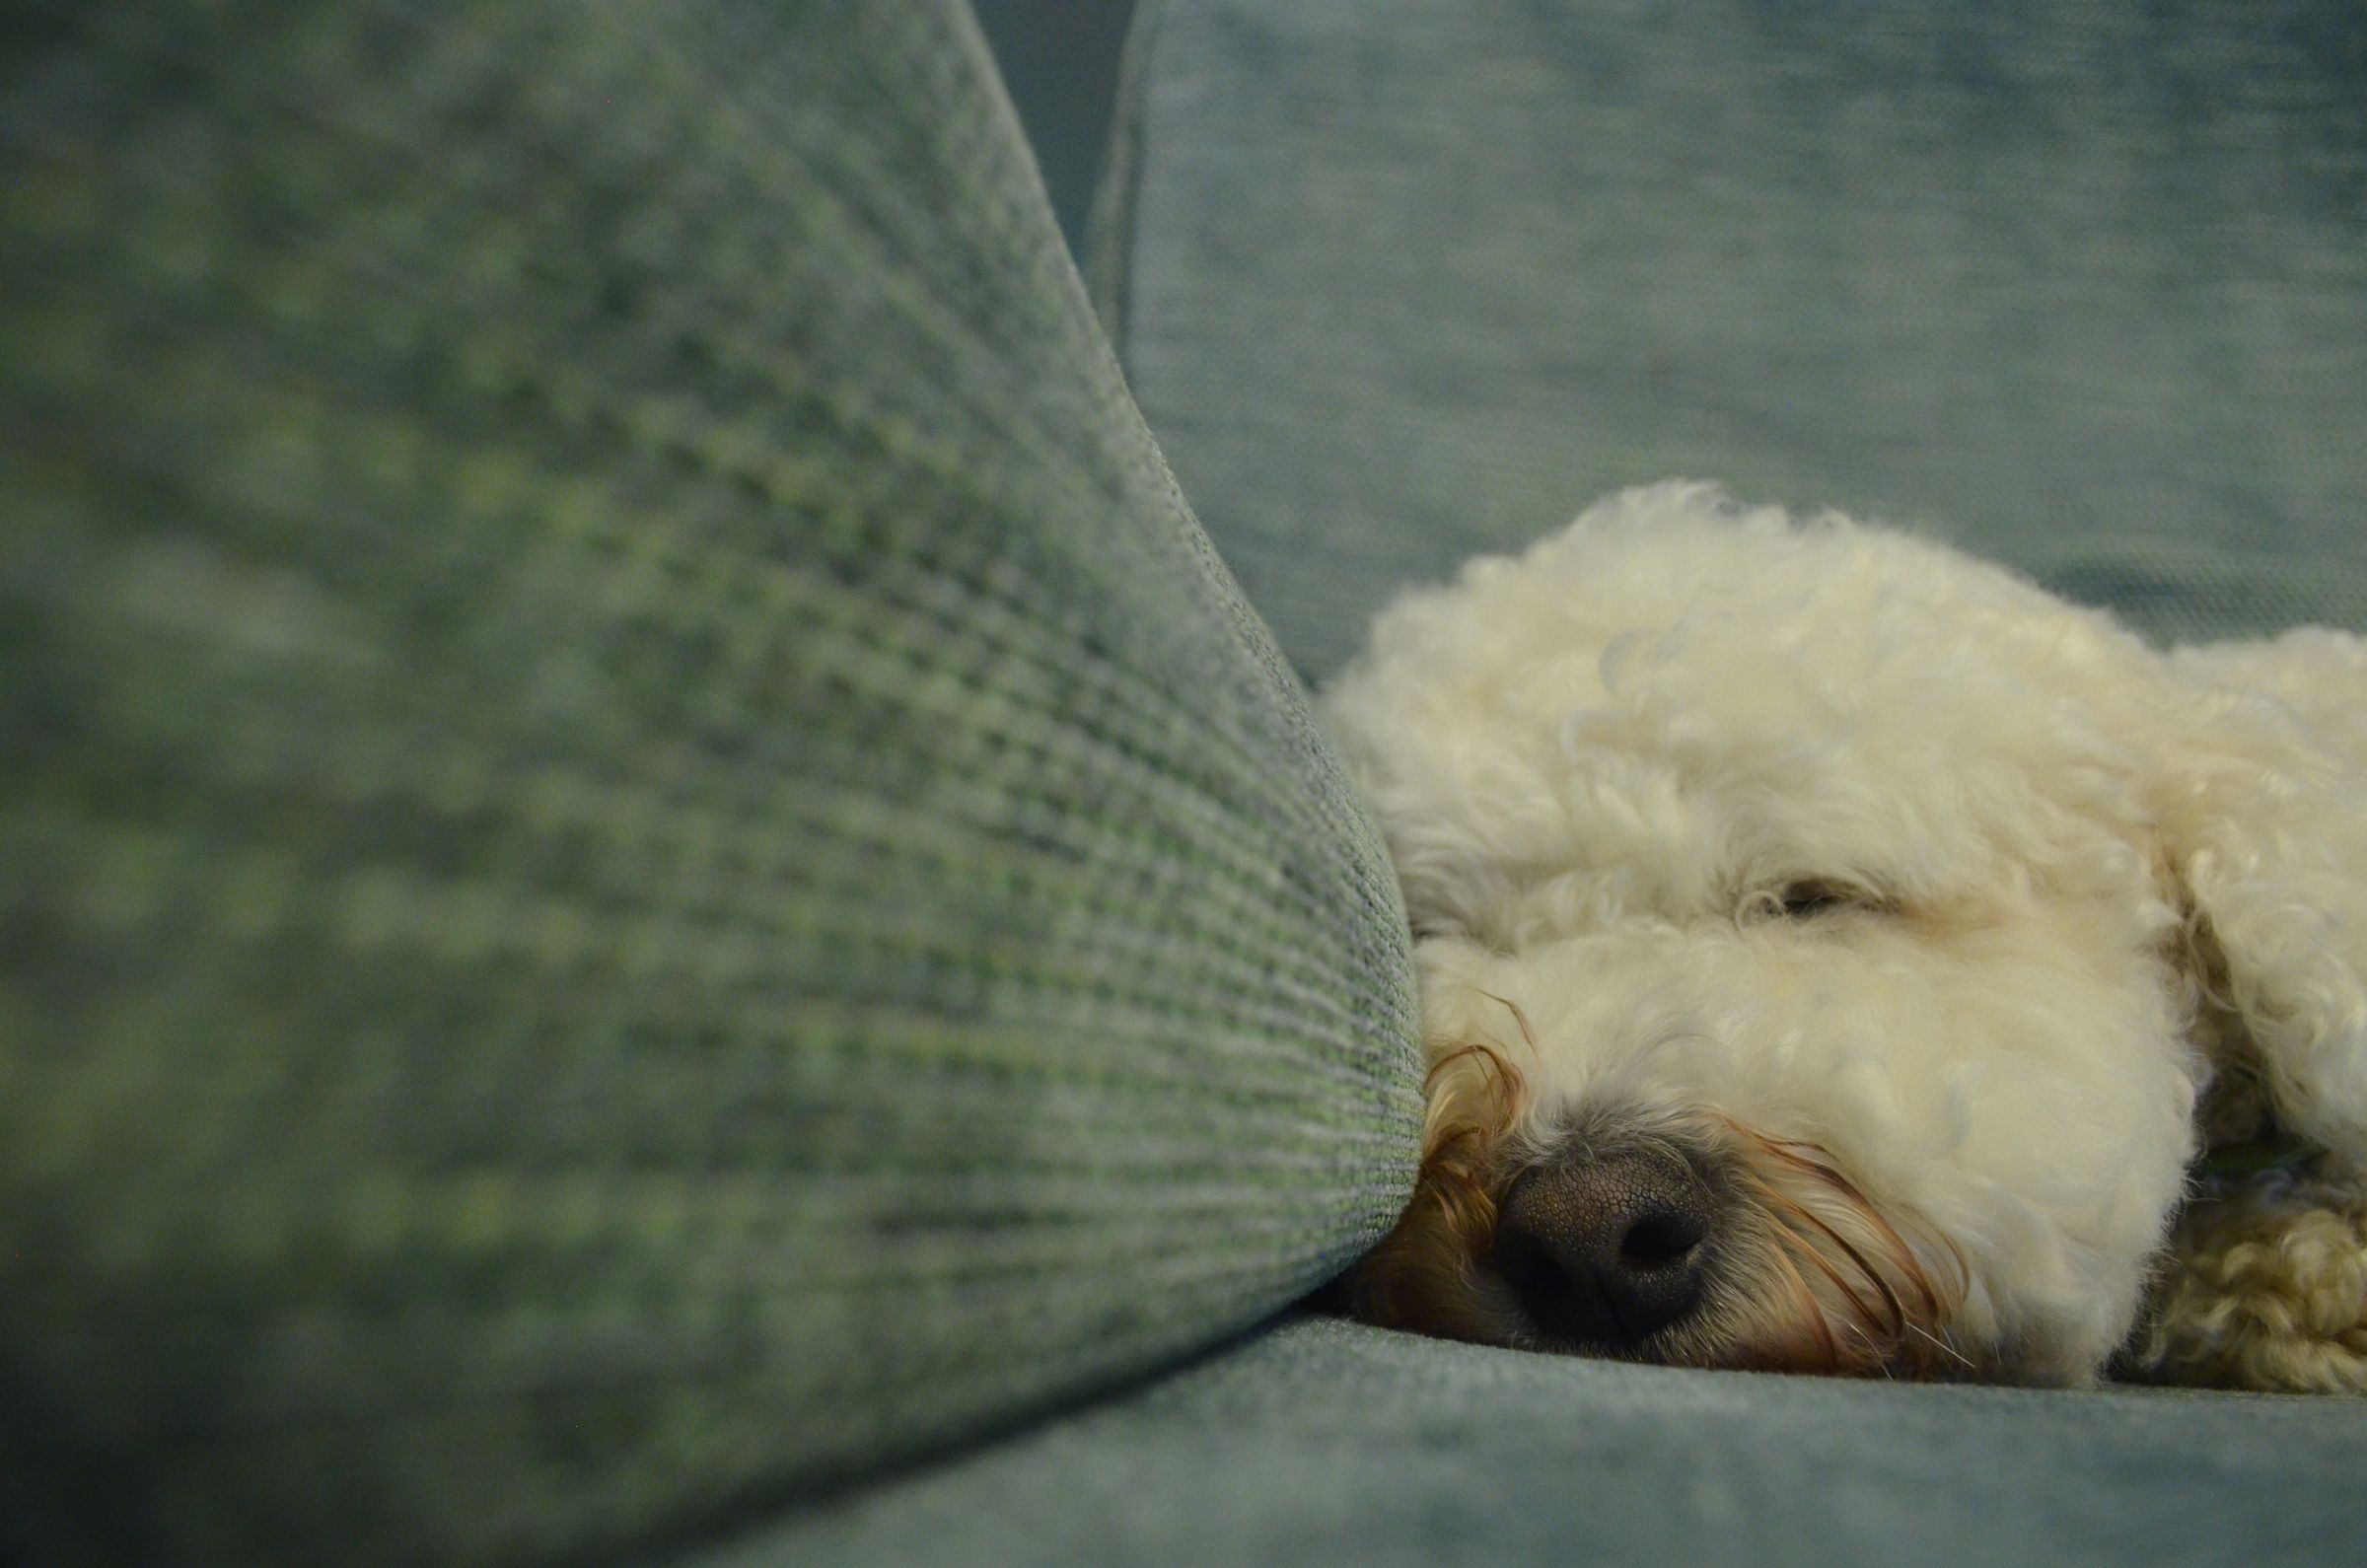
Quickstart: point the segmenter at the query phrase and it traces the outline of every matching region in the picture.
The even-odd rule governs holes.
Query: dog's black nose
[[[1671,1150],[1644,1148],[1600,1155],[1574,1155],[1529,1171],[1515,1181],[1500,1207],[1493,1265],[1543,1334],[1582,1348],[1630,1349],[1696,1312],[1703,1297],[1706,1247],[1714,1228],[1717,1207],[1708,1184],[1686,1160]]]

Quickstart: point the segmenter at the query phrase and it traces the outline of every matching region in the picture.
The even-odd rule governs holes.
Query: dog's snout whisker
[[[1626,1351],[1688,1319],[1700,1307],[1706,1290],[1706,1252],[1717,1222],[1717,1204],[1708,1185],[1681,1156],[1645,1147],[1610,1154],[1573,1154],[1525,1173],[1505,1195],[1494,1242],[1494,1269],[1543,1337],[1573,1346]]]

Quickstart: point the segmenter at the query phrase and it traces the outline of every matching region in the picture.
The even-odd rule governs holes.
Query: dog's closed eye
[[[1802,878],[1752,892],[1741,901],[1743,917],[1803,922],[1845,910],[1877,910],[1889,907],[1886,899],[1869,890],[1839,879]]]
[[[1781,915],[1788,919],[1807,919],[1844,907],[1866,902],[1849,890],[1834,883],[1812,879],[1787,884],[1775,894]]]

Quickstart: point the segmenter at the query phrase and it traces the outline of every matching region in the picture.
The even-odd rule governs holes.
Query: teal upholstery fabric
[[[970,0],[971,8],[991,47],[1002,80],[1013,102],[1064,235],[1077,249],[1083,247],[1110,125],[1119,58],[1132,21],[1132,0]]]
[[[21,1562],[532,1562],[649,1547],[1002,1422],[1233,1334],[1339,1268],[1388,1226],[1408,1185],[1419,1112],[1400,913],[1387,867],[1269,638],[1192,522],[1124,392],[968,16],[952,0],[253,4],[10,2],[0,18],[0,1555]]]
[[[1456,1345],[1318,1319],[1294,1323],[1144,1390],[1059,1420],[884,1490],[858,1494],[690,1560],[700,1568],[781,1568],[817,1564],[1433,1565],[1442,1563],[1849,1565],[1862,1563],[2131,1568],[2354,1563],[2367,1554],[2358,1478],[2367,1465],[2367,1421],[2352,1401],[2129,1391],[2076,1392],[1875,1384],[1639,1367]]]
[[[1372,610],[1399,587],[1547,532],[1606,489],[1674,475],[1723,479],[1743,495],[1926,525],[2167,638],[2253,632],[2304,619],[2367,626],[2367,11],[2350,0],[2023,1],[1978,5],[1882,0],[1155,0],[1141,23],[1094,272],[1139,400],[1206,526],[1296,662],[1320,678],[1355,647]]]

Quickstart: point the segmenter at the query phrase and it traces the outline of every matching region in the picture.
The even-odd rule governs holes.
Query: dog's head
[[[1454,587],[1400,602],[1327,697],[1328,712],[1389,838],[1412,920],[1431,1057],[1430,1127],[1416,1199],[1356,1283],[1363,1310],[1382,1320],[1485,1341],[1687,1363],[2069,1381],[2091,1376],[2125,1335],[2197,1148],[2197,1101],[2228,1063],[2263,1084],[2283,1122],[2355,1165],[2367,1156],[2366,808],[2290,705],[2227,683],[2221,663],[2176,660],[2004,573],[1906,536],[1741,511],[1706,486],[1663,486],[1614,498],[1522,558],[1475,562]]]

